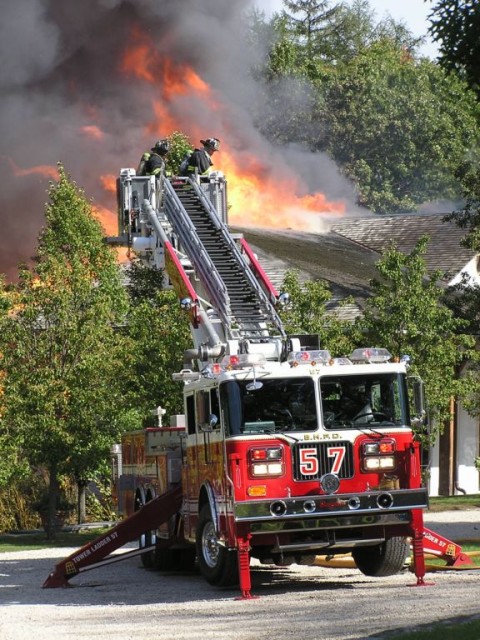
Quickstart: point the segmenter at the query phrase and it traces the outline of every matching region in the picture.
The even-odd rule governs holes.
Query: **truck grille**
[[[327,473],[335,473],[340,479],[351,478],[354,474],[353,451],[352,443],[348,441],[334,441],[330,442],[303,442],[296,445],[293,450],[293,471],[295,480],[313,480],[318,479]]]

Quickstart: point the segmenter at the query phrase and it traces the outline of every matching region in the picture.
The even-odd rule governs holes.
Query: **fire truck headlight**
[[[371,455],[386,454],[395,452],[396,447],[395,445],[395,441],[391,439],[381,439],[383,440],[372,442],[368,441],[363,443],[362,450],[364,455]]]
[[[365,470],[371,471],[378,470],[380,467],[380,458],[376,457],[369,457],[371,458],[366,458],[364,461],[364,466]]]
[[[396,464],[394,456],[380,456],[376,457],[371,457],[365,458],[363,462],[363,466],[365,471],[391,470],[395,468]]]
[[[283,463],[269,462],[271,463],[255,463],[251,465],[251,475],[255,477],[270,476],[278,476],[283,474]]]
[[[384,456],[380,458],[380,467],[382,470],[393,469],[395,468],[395,458],[392,456]]]
[[[283,456],[283,447],[259,447],[249,449],[249,471],[251,477],[278,476],[283,475],[284,471]]]

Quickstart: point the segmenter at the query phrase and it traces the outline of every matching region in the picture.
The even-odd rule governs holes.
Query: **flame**
[[[97,204],[92,207],[92,211],[94,215],[101,224],[107,236],[113,236],[117,235],[118,231],[117,226],[117,217],[111,210],[101,205]]]
[[[41,176],[55,180],[59,179],[58,178],[58,170],[56,166],[46,165],[38,165],[33,167],[27,168],[20,168],[11,158],[7,158],[8,161],[12,169],[13,174],[18,177],[35,174],[43,175]]]
[[[154,118],[145,128],[147,134],[150,135],[163,136],[163,132],[169,130],[176,130],[176,120],[174,116],[170,114],[170,112],[166,104],[163,101],[159,100],[153,102],[152,107]]]
[[[116,236],[118,232],[117,223],[117,218],[116,214],[107,208],[97,204],[91,208],[94,215],[101,224],[106,236]],[[126,247],[119,246],[115,248],[117,256],[117,261],[122,264],[128,262],[130,259],[130,250]],[[108,191],[112,190],[111,181],[113,178],[115,186],[116,177],[112,176],[102,176],[102,182],[105,178],[105,187]],[[116,188],[114,185],[113,189],[115,192]]]
[[[102,186],[107,192],[116,193],[116,181],[117,179],[115,175],[111,174],[105,174],[107,175],[100,176],[100,181],[102,185]]]
[[[131,41],[130,45],[121,58],[120,69],[123,74],[137,78],[157,87],[160,87],[160,91],[164,99],[171,99],[175,96],[189,94],[192,90],[198,94],[210,94],[210,87],[191,67],[184,63],[176,63],[172,60],[161,55],[155,47],[155,43],[145,34],[140,32],[139,27],[133,27],[131,34]]]
[[[183,62],[175,62],[171,59],[160,54],[151,38],[140,32],[139,27],[134,27],[131,32],[129,45],[122,55],[119,67],[121,73],[127,77],[133,77],[148,84],[156,92],[152,100],[152,120],[145,126],[145,134],[163,136],[166,132],[183,129],[173,104],[176,99],[192,95],[198,97],[207,104],[210,112],[219,110],[221,105],[209,86],[192,67]],[[187,126],[191,128],[190,121]]]
[[[139,26],[135,25],[131,28],[130,38],[130,42],[127,49],[123,52],[119,66],[121,73],[127,76],[132,76],[136,78],[147,82],[152,85],[156,84],[159,75],[159,71],[168,59],[161,56],[150,36],[141,30]]]
[[[101,140],[103,139],[105,134],[104,133],[98,126],[94,125],[88,125],[81,127],[81,131],[86,134],[89,138],[97,140]]]
[[[215,168],[223,172],[228,180],[229,218],[231,223],[241,225],[321,231],[327,218],[345,213],[345,204],[341,202],[330,202],[323,193],[309,193],[299,177],[292,173],[288,174],[286,165],[282,169],[287,178],[279,178],[279,173],[253,156],[242,153],[241,158],[223,141],[221,149],[214,157]],[[186,97],[192,98],[191,103],[202,106],[211,120],[217,122],[216,127],[225,119],[221,117],[225,107],[216,94],[194,69],[183,62],[178,63],[160,54],[152,40],[135,27],[130,34],[130,42],[121,59],[120,68],[122,73],[148,84],[155,94],[152,100],[152,118],[145,128],[145,133],[151,136],[165,136],[169,132],[186,128],[200,138],[201,134],[193,118],[183,123],[181,113],[185,121],[185,99],[181,103],[182,109],[177,109],[177,100]],[[222,132],[218,137],[230,140],[235,132]]]
[[[281,180],[255,158],[248,159],[245,167],[240,167],[235,155],[226,148],[214,156],[214,160],[225,173],[228,180],[229,222],[234,225],[276,228],[280,229],[291,228],[302,230],[319,232],[324,230],[331,218],[345,213],[345,203],[341,201],[335,202],[329,201],[323,193],[305,193],[306,188],[295,174]]]

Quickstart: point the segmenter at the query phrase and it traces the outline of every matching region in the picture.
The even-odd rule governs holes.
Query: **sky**
[[[403,21],[415,36],[426,36],[429,25],[429,22],[427,18],[431,10],[432,4],[430,1],[426,2],[423,0],[369,0],[369,4],[375,13],[376,20],[379,21],[388,14],[396,20]],[[279,10],[283,8],[282,0],[257,0],[256,5],[267,13]],[[420,50],[422,54],[434,59],[437,51],[436,45],[429,41]],[[350,4],[351,0],[347,0]]]

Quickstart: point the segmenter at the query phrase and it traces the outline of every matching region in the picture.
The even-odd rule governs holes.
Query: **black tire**
[[[159,546],[155,551],[154,568],[158,570],[167,572],[170,571],[191,572],[195,566],[196,555],[194,547],[179,548],[173,549]]]
[[[186,572],[190,572],[194,570],[196,561],[196,555],[195,548],[189,548],[179,549],[176,551],[177,555],[177,564],[179,571]]]
[[[405,565],[406,559],[409,553],[409,545],[406,538],[402,537],[394,537],[387,540],[380,545],[356,548],[352,551],[352,555],[358,569],[365,575],[375,577],[384,577],[394,575],[400,572]]]
[[[156,547],[158,548],[153,552],[153,566],[156,570],[163,571],[171,571],[177,569],[177,560],[175,551],[167,548]]]
[[[209,584],[221,587],[237,585],[239,580],[238,571],[238,555],[236,551],[229,551],[223,545],[219,544],[215,531],[215,526],[212,520],[209,504],[203,506],[200,512],[198,524],[196,532],[196,552],[199,568],[202,574]]]

